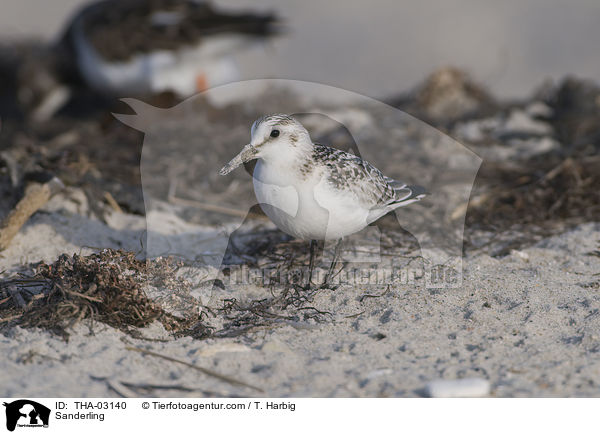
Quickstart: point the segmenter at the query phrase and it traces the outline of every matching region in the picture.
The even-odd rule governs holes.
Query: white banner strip
[[[600,403],[596,399],[358,399],[266,398],[226,399],[213,398],[185,399],[95,399],[7,398],[1,400],[5,404],[0,432],[31,433],[92,433],[123,432],[130,429],[145,433],[160,432],[255,432],[258,428],[261,434],[272,433],[317,432],[321,433],[352,432],[370,433],[377,432],[410,432],[505,433],[509,431],[529,432],[583,432],[597,426],[597,409]]]

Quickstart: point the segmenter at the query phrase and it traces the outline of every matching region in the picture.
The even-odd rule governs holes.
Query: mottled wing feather
[[[413,193],[411,189],[405,184],[383,175],[380,170],[359,157],[344,151],[315,143],[313,155],[315,161],[326,166],[327,173],[327,181],[333,187],[354,194],[360,203],[369,208],[384,208],[398,203],[410,198]]]

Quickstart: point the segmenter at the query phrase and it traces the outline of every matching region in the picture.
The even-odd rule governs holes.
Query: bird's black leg
[[[340,238],[335,245],[333,258],[329,268],[323,282],[323,285],[326,285],[339,261],[341,250],[342,243],[342,239]]]
[[[312,285],[312,278],[314,266],[314,258],[316,251],[317,245],[317,241],[315,240],[311,240],[310,243],[310,255],[309,262],[308,279],[305,290],[306,289],[310,289]]]

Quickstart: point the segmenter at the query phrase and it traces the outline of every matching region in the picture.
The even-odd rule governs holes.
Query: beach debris
[[[18,111],[26,118],[39,124],[50,119],[68,103],[72,96],[72,89],[66,78],[62,67],[63,59],[51,46],[37,41],[17,41],[15,44],[19,54],[13,58],[14,66],[14,74],[12,78],[14,89],[14,102],[17,106]],[[2,53],[4,63],[8,60],[4,57],[10,53]]]
[[[126,346],[125,348],[130,351],[134,351],[146,355],[163,359],[171,362],[180,364],[196,370],[204,374],[218,379],[232,385],[246,387],[264,394],[264,390],[258,387],[234,378],[194,364],[175,358],[152,351],[132,346]]]
[[[69,329],[84,319],[101,322],[135,336],[139,336],[139,328],[158,320],[168,332],[185,334],[190,328],[198,335],[202,334],[198,314],[185,318],[176,317],[163,309],[158,303],[147,296],[144,290],[149,278],[152,283],[180,287],[184,285],[177,277],[175,267],[165,267],[165,259],[156,267],[136,258],[135,253],[109,249],[105,249],[98,253],[86,256],[62,254],[53,264],[40,263],[36,267],[32,277],[0,281],[0,295],[8,295],[14,303],[0,302],[0,323],[16,323],[25,327],[41,327],[57,333],[67,339]]]
[[[428,397],[437,398],[452,398],[483,397],[489,395],[491,387],[488,380],[481,378],[472,377],[452,380],[437,380],[430,382],[426,385],[425,392]]]
[[[0,251],[5,250],[10,244],[12,240],[26,221],[38,210],[45,205],[52,196],[63,189],[64,185],[61,180],[56,177],[52,177],[49,181],[44,183],[32,182],[26,187],[24,196],[17,204],[0,225]]]
[[[507,229],[516,224],[555,225],[595,220],[600,213],[600,192],[597,187],[600,183],[600,157],[576,155],[572,157],[561,159],[559,155],[554,154],[543,158],[533,158],[526,167],[500,163],[484,163],[481,168],[474,192],[475,199],[471,201],[467,215],[467,225],[476,224],[480,227],[493,227],[497,229]],[[481,194],[486,200],[477,200]]]
[[[547,90],[543,96],[534,97],[534,103],[508,108],[504,112],[482,120],[472,120],[455,126],[454,134],[475,144],[475,149],[484,159],[476,180],[466,218],[467,227],[490,231],[496,234],[511,231],[511,242],[495,252],[493,256],[509,254],[512,249],[519,250],[538,241],[540,236],[548,235],[586,221],[596,221],[600,211],[600,192],[597,187],[600,183],[600,129],[597,125],[600,118],[600,87],[588,81],[569,78]],[[467,245],[471,244],[473,231],[466,231]],[[497,235],[493,244],[499,245]]]
[[[86,256],[62,254],[54,263],[32,264],[28,278],[8,278],[0,281],[0,325],[44,328],[68,339],[70,330],[85,319],[92,332],[95,321],[104,323],[140,339],[146,339],[143,329],[157,321],[168,332],[176,336],[189,336],[198,339],[239,336],[258,330],[289,326],[299,329],[311,329],[320,323],[332,321],[332,314],[315,308],[311,304],[317,291],[303,291],[298,285],[290,287],[283,282],[271,281],[271,296],[257,300],[239,300],[227,294],[222,282],[213,280],[198,282],[190,278],[190,266],[177,258],[161,257],[145,260],[136,259],[136,253],[120,250],[104,249],[97,253]],[[208,285],[207,290],[222,294],[207,307],[192,292]],[[274,271],[274,277],[280,278],[291,265],[285,262]],[[333,289],[324,284],[321,289]]]
[[[197,387],[189,387],[188,385],[163,383],[165,384],[143,383],[145,382],[135,383],[130,381],[120,380],[113,378],[100,376],[90,375],[90,378],[95,381],[104,382],[108,388],[112,390],[119,395],[126,398],[136,398],[148,396],[157,396],[157,392],[168,390],[181,392],[190,396],[195,396],[200,395],[203,397],[223,397],[230,398],[235,396],[226,395],[218,392]]]
[[[474,82],[466,72],[457,68],[451,67],[445,67],[431,74],[419,90],[417,96],[417,101],[424,109],[429,116],[435,119],[445,119],[458,118],[476,110],[484,102],[491,100],[491,98],[482,86]]]
[[[134,392],[126,385],[122,382],[111,378],[105,377],[101,377],[90,375],[90,378],[95,381],[100,381],[105,383],[108,389],[110,389],[116,393],[120,396],[124,398],[137,398],[140,396]]]
[[[484,109],[493,108],[496,103],[485,87],[475,82],[467,72],[457,67],[448,66],[436,70],[430,75],[409,95],[397,98],[392,103],[414,115],[434,124],[444,126],[476,113],[480,116]]]
[[[573,77],[566,77],[556,88],[552,89],[546,101],[553,111],[552,121],[559,140],[572,150],[578,150],[588,154],[597,153],[600,149],[600,87],[593,81],[580,79]]]
[[[104,197],[109,205],[115,212],[119,213],[123,213],[122,209],[111,193],[107,191],[107,192],[104,193]]]

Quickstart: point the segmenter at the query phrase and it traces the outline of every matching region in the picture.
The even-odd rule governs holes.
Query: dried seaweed
[[[492,186],[477,195],[470,205],[467,217],[467,224],[471,225],[476,224],[505,229],[515,224],[528,224],[577,223],[596,220],[600,214],[600,158],[596,156],[560,159],[554,158],[545,161],[530,161],[522,167],[512,167],[505,165],[484,166],[480,173],[480,182]]]
[[[560,143],[559,147],[543,155],[524,160],[514,160],[491,163],[485,162],[480,169],[467,215],[467,226],[471,229],[481,228],[498,232],[518,227],[521,237],[513,237],[515,248],[529,243],[539,235],[547,236],[583,222],[598,221],[600,214],[600,158],[598,154],[600,147],[600,109],[597,102],[600,95],[600,87],[589,81],[567,78],[556,87],[552,86],[539,92],[538,98],[546,103],[554,114],[546,120],[552,126],[554,138]]]
[[[38,327],[49,330],[68,339],[70,328],[86,319],[92,331],[94,322],[101,322],[123,331],[137,338],[143,337],[140,330],[156,320],[175,336],[191,336],[196,338],[237,336],[260,328],[286,325],[311,324],[331,320],[331,313],[322,311],[310,305],[318,291],[336,288],[326,282],[310,288],[278,279],[297,267],[296,261],[280,262],[270,286],[270,297],[242,302],[235,298],[224,298],[220,308],[214,309],[199,305],[200,309],[189,308],[184,315],[175,315],[165,308],[164,301],[148,297],[146,289],[151,285],[163,287],[187,304],[199,303],[188,294],[192,284],[177,273],[185,264],[169,258],[158,258],[146,261],[136,259],[135,253],[121,250],[105,249],[89,256],[73,255],[61,255],[53,264],[40,263],[34,265],[32,276],[27,278],[13,278],[0,281],[0,326]],[[288,243],[287,247],[303,252],[296,243]],[[219,326],[217,330],[211,320],[217,317]],[[216,286],[224,288],[221,281]]]
[[[221,374],[212,370],[178,359],[158,353],[148,350],[131,346],[127,346],[126,349],[130,351],[134,351],[146,355],[163,359],[172,362],[177,363],[196,370],[204,374],[218,379],[232,385],[249,388],[264,394],[264,390],[258,387],[226,375]]]
[[[101,322],[138,337],[138,328],[147,326],[154,321],[159,321],[167,330],[177,334],[183,333],[193,325],[198,326],[194,318],[186,319],[178,318],[167,312],[156,302],[148,298],[143,288],[148,269],[146,262],[135,258],[135,253],[118,250],[106,249],[98,253],[87,256],[73,255],[62,255],[52,264],[41,263],[36,266],[33,277],[26,279],[10,279],[0,283],[1,292],[9,292],[4,288],[15,287],[19,289],[18,294],[26,300],[26,305],[5,302],[0,305],[0,323],[9,324],[16,324],[26,327],[38,327],[50,330],[68,339],[68,329],[84,319]],[[174,271],[167,268],[164,273],[172,278]],[[35,291],[28,290],[28,287],[35,287]]]

